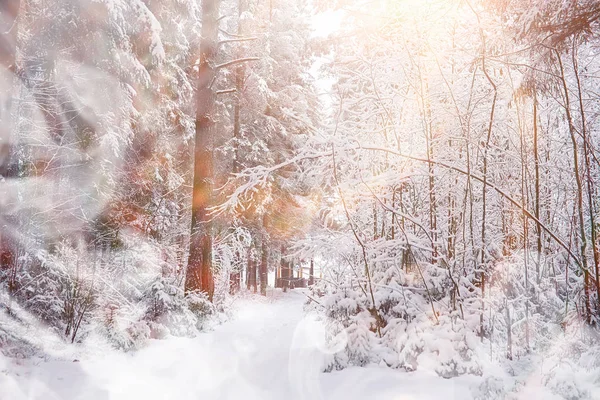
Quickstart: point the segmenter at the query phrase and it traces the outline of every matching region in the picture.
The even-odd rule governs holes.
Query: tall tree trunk
[[[258,270],[257,265],[257,260],[253,260],[252,264],[251,275],[252,282],[251,285],[254,293],[257,293],[258,289],[258,286],[257,281],[258,283],[257,274]]]
[[[233,133],[233,153],[234,151],[232,170],[234,174],[239,173],[241,169],[239,150],[239,143],[241,135],[241,123],[240,119],[241,103],[241,99],[243,87],[244,73],[244,67],[243,63],[237,66],[235,74],[235,87],[234,110]],[[243,34],[242,15],[245,11],[246,0],[238,0],[238,11],[237,34],[240,38]],[[240,271],[232,271],[230,274],[230,291],[233,295],[240,287]],[[241,256],[239,253],[235,253],[235,260],[240,260]],[[241,58],[239,53],[237,58]]]
[[[432,241],[431,264],[437,264],[438,255],[437,244],[437,212],[435,186],[435,178],[434,176],[435,172],[433,164],[429,163],[428,168],[429,176],[428,180],[429,186],[429,218]],[[429,135],[426,141],[427,153],[428,160],[433,160],[434,156],[433,151],[433,134],[431,131],[431,120],[430,122]]]
[[[241,136],[241,122],[240,118],[241,108],[241,101],[243,88],[243,84],[245,77],[245,66],[243,62],[236,67],[235,74],[235,93],[234,102],[233,143],[234,158],[233,161],[233,172],[236,173],[240,172],[241,168],[239,152],[239,143]],[[246,0],[238,0],[238,11],[237,34],[238,37],[243,37],[244,31],[242,16],[246,9]],[[238,58],[241,58],[241,51],[238,51]]]
[[[484,74],[494,91],[494,98],[492,101],[492,108],[490,112],[490,119],[488,127],[487,136],[485,142],[485,147],[483,150],[483,185],[481,205],[482,206],[481,217],[481,274],[481,313],[479,317],[480,331],[481,339],[483,342],[484,330],[483,323],[485,307],[485,255],[486,239],[485,235],[487,211],[487,189],[488,155],[488,151],[490,147],[490,143],[492,136],[492,129],[494,126],[494,117],[496,110],[496,101],[498,98],[498,90],[494,82],[487,72],[485,65],[485,42],[484,44],[484,54],[481,62],[483,71]]]
[[[281,247],[281,284],[283,291],[283,292],[287,292],[287,290],[289,286],[289,266],[288,261],[284,259],[285,251],[285,247],[283,244]]]
[[[573,151],[573,166],[577,189],[576,197],[578,218],[581,244],[580,248],[581,254],[581,263],[584,275],[584,295],[585,317],[587,322],[591,324],[590,291],[590,279],[587,258],[587,239],[585,230],[585,226],[583,210],[583,185],[579,168],[579,148],[576,135],[576,130],[572,119],[569,93],[562,60],[560,53],[556,51],[557,60],[559,64],[561,81],[565,98],[565,110],[570,133]]]
[[[422,106],[424,134],[426,145],[427,158],[432,161],[434,157],[433,142],[434,137],[433,130],[433,120],[431,106],[429,100],[430,95],[427,77],[420,76],[420,86]],[[429,215],[429,224],[432,240],[431,263],[436,264],[438,259],[437,240],[438,233],[437,230],[437,207],[435,181],[435,169],[433,163],[428,163]]]
[[[314,284],[314,260],[312,257],[310,261],[310,265],[309,276],[308,285],[311,286]]]
[[[248,251],[247,272],[246,281],[248,290],[252,289],[255,294],[257,291],[257,287],[256,270],[257,272],[256,264],[256,260],[253,259],[251,255],[251,250]]]
[[[521,168],[521,211],[523,235],[523,261],[524,267],[525,289],[525,348],[528,353],[530,350],[529,302],[530,291],[529,287],[528,250],[528,218],[525,212],[528,203],[527,192],[527,153],[526,144],[524,136],[524,130],[521,122],[519,102],[516,102],[517,116],[519,129]]]
[[[486,275],[485,269],[486,265],[485,251],[486,245],[486,228],[487,206],[488,155],[494,121],[495,111],[498,93],[496,85],[487,72],[485,62],[485,40],[484,45],[482,61],[482,69],[485,76],[489,83],[492,87],[494,92],[489,121],[483,157],[483,178],[482,201],[481,241],[481,256],[480,261],[481,275],[481,282],[482,308],[480,316],[480,333],[481,339],[483,342],[484,332],[485,291]]]
[[[373,200],[373,206],[372,210],[373,214],[373,241],[377,241],[379,232],[378,223],[378,215],[377,204],[377,200]]]
[[[212,86],[215,75],[214,64],[217,48],[218,24],[218,6],[219,0],[202,0],[202,36],[200,48],[200,61],[196,89],[196,124],[194,162],[194,173],[190,248],[185,286],[185,292],[199,290],[207,294],[211,301],[214,293],[214,281],[212,267],[212,225],[208,210],[211,205],[213,172],[213,153],[212,144],[216,126],[214,120],[215,96]]]
[[[513,349],[512,332],[512,320],[510,312],[510,308],[509,303],[505,297],[504,301],[505,311],[506,313],[505,318],[507,329],[507,351],[506,355],[507,359],[512,360],[513,358],[513,352],[512,347]]]
[[[599,271],[600,257],[600,252],[598,248],[594,201],[593,200],[595,190],[591,167],[590,156],[590,149],[585,111],[583,103],[582,91],[576,53],[575,41],[574,41],[572,53],[573,66],[577,85],[580,115],[581,121],[581,133],[583,144],[584,160],[587,189],[587,193],[589,220],[591,236],[591,243],[593,252],[594,270],[595,274],[596,302],[596,315],[600,317],[600,275]]]
[[[533,101],[533,150],[535,174],[535,217],[539,222],[541,215],[540,192],[539,146],[538,117],[537,108],[538,106],[536,89],[534,86]],[[539,285],[541,279],[540,270],[541,258],[543,249],[542,240],[542,228],[538,222],[536,226],[537,234],[537,251],[536,274],[536,281]]]

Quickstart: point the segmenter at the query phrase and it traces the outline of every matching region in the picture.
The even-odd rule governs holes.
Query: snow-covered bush
[[[326,301],[326,317],[335,323],[329,325],[330,332],[328,332],[331,347],[336,347],[343,343],[342,352],[333,354],[332,364],[326,369],[342,369],[350,365],[364,366],[376,360],[377,355],[376,351],[377,340],[372,329],[375,322],[373,318],[363,305],[358,302],[354,292],[349,288],[340,291],[340,296],[333,296]]]
[[[147,305],[147,311],[144,319],[148,321],[151,331],[151,338],[163,338],[169,334],[179,336],[192,336],[202,329],[203,325],[210,316],[215,313],[214,307],[204,293],[194,293],[184,294],[183,288],[169,277],[160,276],[153,281],[143,295],[143,300]]]
[[[429,369],[446,378],[466,374],[482,374],[482,366],[478,363],[479,341],[473,323],[462,319],[458,312],[434,316],[426,311],[429,306],[423,297],[406,288],[403,293],[399,290],[390,290],[390,285],[376,291],[378,311],[373,312],[369,302],[369,298],[355,286],[347,284],[331,290],[326,294],[313,288],[313,295],[320,298],[322,309],[312,305],[312,308],[323,313],[329,329],[328,335],[331,347],[339,346],[339,341],[345,341],[341,351],[334,354],[326,370],[340,369],[350,366],[361,366],[382,361],[390,367],[412,371],[421,368]],[[378,319],[386,322],[377,324]]]
[[[147,322],[142,320],[132,323],[127,318],[123,318],[118,305],[112,304],[106,304],[101,311],[101,323],[100,332],[107,341],[115,348],[126,350],[133,350],[142,347],[151,336],[150,328]]]
[[[87,329],[88,319],[96,307],[96,303],[98,292],[96,279],[94,275],[86,252],[81,249],[66,242],[61,242],[51,251],[38,251],[36,256],[22,259],[23,270],[18,279],[18,289],[11,295],[47,324],[65,336],[68,340],[73,342]]]

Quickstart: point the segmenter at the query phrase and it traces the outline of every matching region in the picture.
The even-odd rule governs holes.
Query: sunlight
[[[199,400],[313,400],[600,399],[600,204],[600,107],[600,2],[596,0],[68,0],[0,0],[0,400]]]
[[[313,37],[326,37],[333,33],[340,28],[342,22],[343,16],[343,12],[338,10],[336,11],[329,10],[315,15],[312,18]]]
[[[472,13],[467,9],[461,7],[461,0],[393,0],[390,5],[390,15],[402,24],[411,24],[414,28],[418,36],[422,38],[429,45],[437,47],[437,41],[445,42],[459,23],[470,19]]]

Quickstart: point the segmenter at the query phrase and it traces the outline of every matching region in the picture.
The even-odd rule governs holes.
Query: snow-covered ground
[[[304,297],[300,290],[263,301],[244,302],[239,305],[232,320],[218,327],[213,331],[192,339],[176,338],[152,342],[148,347],[135,353],[125,354],[114,352],[83,358],[79,361],[57,361],[29,360],[18,363],[0,359],[0,400],[158,400],[175,399],[180,400],[219,399],[304,400],[369,399],[384,400],[459,399],[463,400],[471,398],[469,387],[474,377],[445,380],[427,372],[405,373],[381,367],[352,368],[339,372],[321,373],[324,352],[323,329],[319,322],[302,312]]]

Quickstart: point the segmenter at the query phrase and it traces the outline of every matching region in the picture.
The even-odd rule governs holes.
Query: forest
[[[217,399],[441,399],[600,399],[600,1],[591,0],[0,0],[0,400]]]

